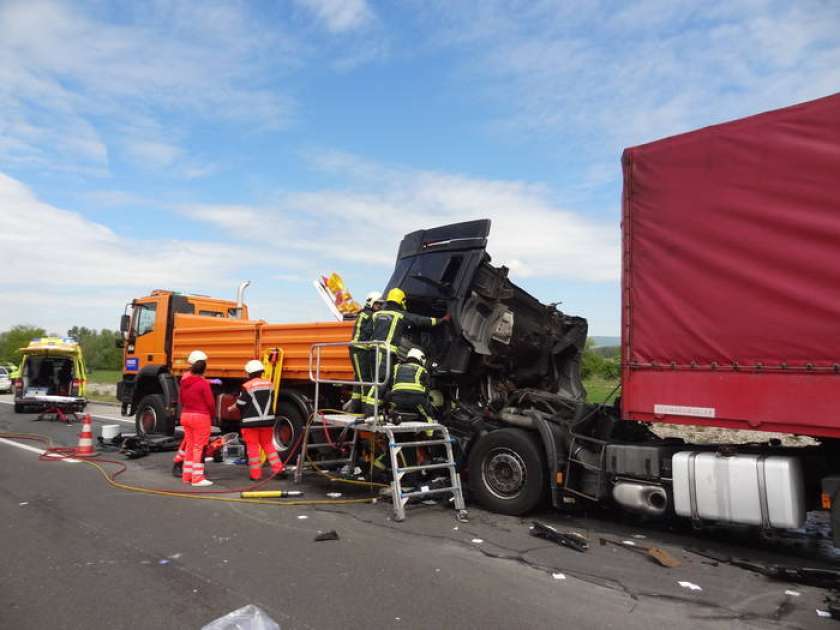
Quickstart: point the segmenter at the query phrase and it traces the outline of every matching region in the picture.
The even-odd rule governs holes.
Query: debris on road
[[[555,580],[565,580],[566,578],[565,574],[561,573],[557,572],[559,573],[553,573],[552,576]]]
[[[667,568],[676,568],[681,566],[682,562],[676,558],[664,549],[657,546],[644,546],[628,540],[620,541],[601,537],[600,540],[601,545],[611,544],[615,546],[624,548],[634,552],[640,553],[646,556],[661,566]]]
[[[678,584],[682,587],[694,591],[701,591],[704,589],[698,585],[688,581],[679,581]]]
[[[471,542],[476,544],[480,544],[484,542],[484,540],[480,538],[473,538],[471,541]]]
[[[343,496],[341,492],[329,492],[325,494],[327,495],[326,496],[330,498],[339,498]]]
[[[581,552],[587,551],[589,547],[589,541],[582,535],[575,532],[562,532],[551,526],[534,520],[529,530],[530,535],[548,540],[555,543],[575,550]]]
[[[315,542],[328,541],[335,540],[339,540],[339,536],[335,530],[330,530],[330,531],[319,533],[314,539]]]
[[[309,518],[307,515],[298,515],[297,518],[299,520],[305,520]]]

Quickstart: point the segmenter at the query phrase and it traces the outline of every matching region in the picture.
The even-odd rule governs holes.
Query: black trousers
[[[363,347],[351,346],[349,350],[354,374],[354,380],[370,382],[373,376],[373,351]],[[361,411],[362,400],[365,397],[368,386],[354,385],[352,396],[354,411],[358,412]]]

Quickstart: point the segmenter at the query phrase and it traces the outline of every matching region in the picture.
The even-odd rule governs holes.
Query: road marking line
[[[0,438],[0,443],[6,444],[41,455],[43,455],[47,452],[43,449],[13,441],[12,439]],[[51,453],[46,456],[62,459],[60,460],[70,463],[79,463],[79,460],[71,458],[67,458],[58,454]]]
[[[123,418],[98,414],[91,413],[91,418],[98,418],[130,424],[135,424],[135,422],[132,418],[131,420]],[[0,400],[0,404],[14,405],[14,402],[9,401]]]

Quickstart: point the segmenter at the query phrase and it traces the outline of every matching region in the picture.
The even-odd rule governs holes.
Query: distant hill
[[[611,347],[620,346],[620,337],[614,336],[592,336],[588,337],[593,341],[592,342],[595,347]]]

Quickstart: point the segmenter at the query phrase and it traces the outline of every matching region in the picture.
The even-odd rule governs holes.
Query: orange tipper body
[[[134,299],[127,307],[120,326],[123,336],[123,376],[117,387],[117,397],[121,403],[123,415],[135,415],[138,433],[173,433],[178,420],[180,378],[190,368],[187,359],[192,350],[202,350],[208,356],[205,377],[211,380],[217,405],[214,422],[226,432],[239,428],[239,414],[228,410],[246,378],[244,365],[251,360],[260,360],[266,367],[265,377],[271,379],[277,394],[272,412],[278,417],[287,419],[273,439],[280,445],[294,439],[308,417],[315,394],[315,385],[309,378],[309,356],[313,344],[328,342],[349,342],[352,336],[353,320],[275,324],[249,318],[248,307],[240,302],[196,295],[157,290],[144,297]],[[346,346],[324,348],[321,353],[321,379],[353,381],[353,372]],[[342,405],[349,396],[349,388],[338,383],[321,387],[319,396],[333,408]]]

